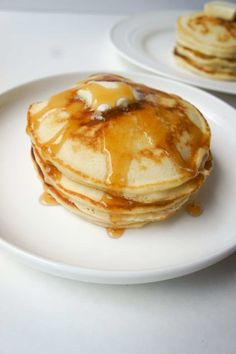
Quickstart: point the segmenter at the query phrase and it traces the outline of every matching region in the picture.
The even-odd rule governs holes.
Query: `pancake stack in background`
[[[210,139],[210,131],[207,123],[202,115],[194,106],[177,96],[159,91],[133,82],[118,75],[97,74],[79,82],[73,87],[52,97],[47,101],[32,104],[29,108],[27,130],[32,142],[32,158],[47,195],[68,209],[92,223],[108,228],[111,235],[117,235],[125,228],[140,227],[147,223],[163,220],[171,216],[201,187],[211,170]]]
[[[179,17],[177,21],[177,42],[174,51],[174,56],[178,64],[182,67],[205,76],[215,79],[230,80],[236,80],[236,4],[217,2],[205,3],[204,12]]]

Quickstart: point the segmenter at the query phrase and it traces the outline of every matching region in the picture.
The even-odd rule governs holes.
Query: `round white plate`
[[[103,228],[88,223],[59,206],[44,206],[39,203],[42,187],[33,168],[30,156],[30,141],[25,132],[27,109],[30,103],[43,99],[74,84],[78,80],[86,77],[89,73],[71,73],[34,81],[8,91],[0,96],[0,159],[1,163],[0,184],[0,246],[18,256],[26,263],[41,270],[61,276],[90,282],[123,284],[148,282],[176,277],[201,269],[225,257],[234,251],[236,243],[236,219],[235,215],[236,195],[236,141],[235,137],[236,123],[234,109],[214,97],[195,88],[152,75],[145,75],[136,73],[123,75],[156,88],[177,94],[195,104],[206,116],[212,129],[212,150],[215,162],[214,170],[199,195],[198,200],[204,208],[203,214],[197,218],[191,217],[183,210],[168,221],[152,224],[141,229],[127,230],[120,239],[110,239]]]
[[[185,11],[161,11],[156,13],[151,13],[131,16],[120,22],[113,27],[110,33],[110,39],[114,46],[122,56],[137,65],[143,68],[161,75],[193,85],[212,90],[228,93],[236,94],[236,82],[210,79],[195,74],[181,68],[176,65],[172,52],[175,45],[175,26],[177,17],[187,12]]]

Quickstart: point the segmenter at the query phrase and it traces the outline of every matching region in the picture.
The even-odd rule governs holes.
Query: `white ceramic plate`
[[[114,26],[110,33],[110,39],[114,46],[122,56],[137,65],[143,68],[161,75],[193,85],[204,88],[217,91],[236,94],[236,82],[210,79],[192,73],[177,66],[174,60],[172,52],[175,45],[175,26],[177,17],[187,12],[185,11],[161,11],[156,13],[136,15],[129,17]]]
[[[212,150],[215,161],[213,173],[199,194],[199,201],[204,208],[204,213],[198,218],[191,217],[182,210],[169,221],[153,224],[137,230],[127,230],[122,238],[116,239],[109,238],[105,230],[89,223],[70,213],[60,206],[44,206],[39,203],[39,197],[42,192],[42,187],[33,168],[30,156],[30,142],[25,130],[27,108],[31,102],[47,98],[50,95],[68,87],[89,74],[87,73],[75,73],[46,78],[20,86],[1,95],[0,100],[0,159],[1,163],[0,184],[0,246],[12,252],[28,264],[44,271],[66,277],[91,282],[126,284],[131,283],[142,283],[176,277],[201,269],[225,257],[234,251],[236,243],[236,219],[235,215],[236,195],[236,141],[235,137],[236,123],[234,109],[214,97],[195,88],[152,75],[143,75],[136,73],[123,75],[159,89],[180,95],[194,104],[206,115],[212,130]]]

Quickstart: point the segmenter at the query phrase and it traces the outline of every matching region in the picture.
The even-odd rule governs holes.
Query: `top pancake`
[[[202,53],[219,57],[226,58],[236,58],[236,21],[230,21],[214,17],[208,16],[203,13],[198,13],[191,15],[187,15],[179,17],[177,23],[177,42],[184,47],[191,48]]]
[[[92,76],[87,81],[82,81],[70,89],[51,97],[48,101],[32,104],[28,112],[28,122],[27,129],[34,145],[44,159],[50,162],[64,175],[76,182],[117,195],[134,196],[177,187],[201,173],[205,173],[204,164],[209,155],[210,133],[206,120],[194,106],[177,96],[159,91],[130,81],[119,76],[105,74]],[[90,90],[96,96],[93,102],[94,106],[90,106],[79,96],[82,91]],[[121,98],[127,98],[128,105],[113,107],[114,93]],[[97,104],[111,104],[113,108],[106,111],[96,111]],[[105,83],[114,82],[113,90]],[[120,82],[125,83],[122,87],[116,84]]]

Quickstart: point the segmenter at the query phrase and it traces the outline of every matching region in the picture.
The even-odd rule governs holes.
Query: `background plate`
[[[225,81],[206,78],[183,69],[177,66],[172,54],[175,43],[175,29],[177,17],[186,13],[186,11],[158,11],[160,12],[131,16],[115,25],[111,31],[110,36],[111,41],[120,54],[127,59],[137,65],[143,68],[161,75],[193,85],[212,90],[217,91],[236,94],[236,81]]]
[[[236,222],[235,213],[236,191],[236,167],[235,163],[236,149],[235,133],[236,129],[235,113],[234,109],[210,95],[194,88],[152,75],[118,73],[135,80],[165,91],[173,92],[195,104],[207,118],[212,130],[212,150],[215,162],[212,174],[200,192],[198,199],[204,208],[204,212],[199,218],[194,218],[182,211],[168,221],[153,224],[137,230],[129,230],[119,239],[110,239],[104,229],[88,223],[59,206],[48,207],[39,204],[39,197],[42,192],[42,186],[36,176],[30,157],[30,141],[25,132],[27,110],[30,103],[43,99],[73,84],[78,80],[85,77],[90,73],[70,73],[40,80],[20,86],[1,95],[0,100],[0,150],[1,164],[0,185],[1,190],[0,209],[0,245],[18,256],[26,263],[45,271],[65,277],[92,282],[121,284],[142,283],[172,278],[198,270],[216,262],[234,251],[236,243]]]

